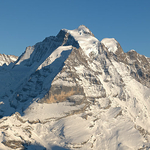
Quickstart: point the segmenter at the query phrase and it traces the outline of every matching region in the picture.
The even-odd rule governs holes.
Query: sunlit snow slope
[[[4,64],[9,65],[9,64],[14,62],[19,58],[17,56],[11,55],[0,54],[0,66],[3,66]]]
[[[27,149],[31,150],[35,149],[44,150],[44,149],[51,150],[61,149],[68,150],[76,149],[87,150],[125,150],[150,149],[150,59],[144,56],[139,54],[134,50],[124,53],[119,43],[113,38],[106,38],[101,41],[95,38],[93,34],[86,26],[82,25],[73,30],[62,29],[57,36],[52,36],[47,38],[31,47],[28,47],[24,53],[18,59],[18,60],[4,69],[0,69],[0,113],[1,117],[0,122],[0,149],[4,150],[15,149]]]

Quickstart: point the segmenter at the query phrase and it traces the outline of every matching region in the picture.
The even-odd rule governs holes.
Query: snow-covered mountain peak
[[[132,49],[130,50],[128,51],[130,52],[137,52],[133,49]]]
[[[90,28],[88,28],[84,25],[80,25],[77,29],[80,34],[89,34],[93,36],[95,35],[88,29]]]
[[[77,34],[79,35],[77,36],[81,35],[79,36],[88,36],[86,37],[91,36],[95,37],[94,36],[94,34],[89,30],[90,29],[85,26],[85,25],[80,25],[78,28],[71,30],[66,29],[62,29],[62,31],[70,33],[71,31]]]
[[[0,66],[4,65],[4,64],[8,65],[12,62],[13,63],[19,58],[17,56],[11,55],[0,54]]]
[[[106,46],[104,47],[107,47],[109,52],[111,52],[116,53],[116,52],[118,48],[118,42],[113,38],[105,38],[100,42]]]
[[[95,55],[99,54],[98,53],[98,49],[99,43],[100,43],[98,39],[94,37],[93,33],[86,27],[86,26],[82,25],[80,26],[76,29],[72,30],[64,30],[68,33],[76,40],[74,41],[77,41],[79,45],[83,50],[84,53],[89,57],[92,52]]]

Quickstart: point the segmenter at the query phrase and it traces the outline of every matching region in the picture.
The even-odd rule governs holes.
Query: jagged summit
[[[76,29],[72,30],[63,29],[55,36],[48,37],[33,46],[27,47],[25,51],[12,66],[0,67],[0,98],[0,149],[7,150],[16,148],[21,149],[66,149],[99,150],[112,149],[116,150],[129,149],[149,149],[150,147],[150,87],[150,61],[147,57],[140,55],[135,51],[131,51],[124,53],[119,43],[113,38],[106,38],[101,41],[98,40],[86,26],[82,25]]]
[[[11,55],[0,54],[0,66],[5,65],[3,64],[10,65],[8,64],[13,63],[19,58],[17,56]]]
[[[85,26],[85,25],[80,25],[79,27],[73,30],[72,31],[77,32],[79,35],[90,35],[94,37],[94,34],[89,30],[90,29]],[[68,32],[69,31],[68,29],[62,29],[63,31]],[[70,31],[71,31],[71,30]]]
[[[82,34],[84,33],[85,34],[89,34],[93,36],[95,35],[88,29],[90,28],[88,28],[84,25],[80,25],[77,29],[81,35]]]

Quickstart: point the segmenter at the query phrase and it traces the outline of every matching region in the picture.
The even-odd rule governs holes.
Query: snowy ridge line
[[[9,65],[10,63],[14,63],[18,58],[17,56],[11,55],[0,54],[0,66],[3,66],[4,64]]]

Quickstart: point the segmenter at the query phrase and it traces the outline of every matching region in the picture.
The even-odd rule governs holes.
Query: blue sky
[[[139,53],[150,57],[150,0],[102,0],[54,0],[56,1],[48,0],[1,0],[0,3],[0,53],[9,54],[20,56],[24,51],[27,46],[31,46],[41,41],[46,37],[53,35],[57,35],[60,30],[64,28],[69,29],[74,29],[83,24],[88,27],[99,40],[101,40],[104,38],[115,38],[121,45],[124,51],[126,52],[132,49],[134,49]]]

